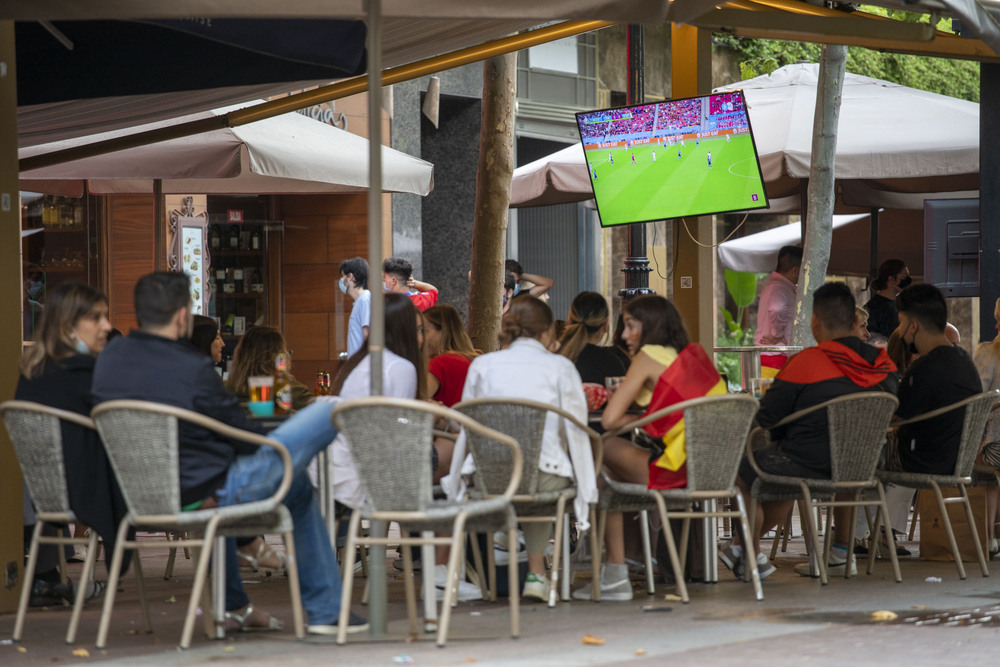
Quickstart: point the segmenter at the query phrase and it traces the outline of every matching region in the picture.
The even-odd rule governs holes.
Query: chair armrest
[[[6,410],[22,410],[36,412],[54,416],[64,421],[70,422],[89,429],[97,430],[93,420],[86,416],[74,412],[48,406],[36,402],[20,400],[11,400],[0,403],[0,417]]]
[[[976,394],[963,400],[937,409],[895,422],[893,425],[897,427],[914,423],[933,418],[964,407],[971,402],[978,399],[982,394]],[[982,392],[993,394],[997,397],[1000,397],[1000,391],[994,390],[990,392]],[[1000,402],[991,406],[991,412],[1000,406]]]
[[[273,495],[268,499],[276,504],[281,502],[287,494],[292,482],[293,469],[290,454],[284,445],[278,441],[261,435],[233,427],[217,420],[189,410],[155,402],[132,400],[115,400],[97,404],[90,415],[95,419],[105,412],[115,410],[133,410],[165,415],[194,424],[229,438],[257,445],[270,447],[276,451],[282,460],[283,472],[281,482]]]

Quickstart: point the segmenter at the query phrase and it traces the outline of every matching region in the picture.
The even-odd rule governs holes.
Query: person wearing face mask
[[[383,264],[383,290],[387,293],[407,294],[418,310],[422,312],[435,305],[438,299],[438,289],[431,284],[416,280],[412,277],[413,269],[412,264],[406,259],[399,257],[388,257]]]
[[[871,282],[872,295],[865,307],[869,314],[868,327],[869,333],[879,333],[887,337],[891,336],[898,324],[896,307],[894,301],[898,294],[913,282],[906,265],[901,259],[890,259],[883,262],[879,268],[878,277]]]
[[[360,257],[354,257],[341,263],[339,268],[341,273],[339,284],[341,292],[351,297],[354,301],[348,325],[348,335],[347,354],[349,358],[360,349],[368,334],[371,314],[370,292],[368,288],[368,266],[367,261]]]
[[[943,295],[934,285],[921,284],[908,287],[897,296],[895,305],[898,312],[900,338],[911,353],[919,355],[909,366],[900,383],[897,417],[905,419],[960,401],[982,391],[979,374],[968,352],[950,341],[946,333],[947,306]],[[937,474],[949,474],[954,471],[964,419],[964,411],[954,411],[914,424],[900,427],[897,432],[899,460],[903,471]]]
[[[27,349],[21,360],[21,372],[15,392],[15,399],[34,402],[88,416],[94,404],[91,392],[96,355],[103,350],[111,327],[108,317],[108,301],[104,294],[86,285],[75,283],[65,283],[49,293],[47,306],[38,327],[34,345]],[[105,548],[113,550],[118,525],[127,510],[100,440],[95,431],[64,422],[61,427],[69,503],[79,521],[92,527],[104,540]],[[71,587],[59,589],[58,547],[41,547],[32,597],[63,597],[72,601],[77,591]],[[104,583],[96,580],[85,593],[88,600],[104,591]]]

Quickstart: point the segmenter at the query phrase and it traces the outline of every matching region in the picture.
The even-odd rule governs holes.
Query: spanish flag
[[[689,343],[679,354],[674,362],[670,364],[659,378],[653,392],[653,397],[645,414],[649,414],[680,402],[705,396],[727,393],[727,387],[701,345],[696,343]],[[683,412],[677,412],[644,426],[647,433],[663,441],[665,449],[664,454],[649,464],[649,489],[682,488],[686,486],[686,453],[684,431]]]

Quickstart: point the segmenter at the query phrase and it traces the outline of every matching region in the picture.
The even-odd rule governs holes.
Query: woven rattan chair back
[[[72,515],[69,503],[64,462],[61,418],[92,427],[90,420],[82,416],[28,401],[7,401],[0,405],[0,410],[23,473],[26,484],[37,511],[41,513]]]
[[[962,434],[956,461],[955,475],[961,477],[971,476],[982,439],[990,416],[990,412],[999,397],[996,391],[982,393],[965,400],[965,410]]]
[[[524,461],[524,469],[517,495],[522,496],[535,495],[537,491],[538,471],[546,419],[559,419],[558,415],[550,414],[544,404],[514,399],[476,399],[458,404],[455,409],[482,424],[514,438],[520,446]],[[476,465],[474,476],[475,488],[488,495],[498,495],[502,493],[511,477],[513,463],[510,450],[484,434],[465,429],[467,449],[472,455]]]
[[[408,401],[405,406],[398,403],[380,404],[368,399],[354,399],[340,404],[334,416],[334,423],[346,440],[365,493],[367,506],[373,510],[424,512],[433,499],[432,469],[432,448],[435,413],[415,401]],[[427,474],[413,474],[423,468]]]
[[[836,482],[859,482],[872,480],[882,451],[890,421],[898,405],[896,397],[888,393],[865,392],[861,394],[847,395],[828,401],[826,411],[829,432],[832,480]]]
[[[130,513],[135,516],[174,515],[181,511],[178,459],[179,426],[177,418],[171,415],[136,409],[120,408],[96,414],[94,419]]]
[[[758,402],[747,394],[728,394],[708,397],[684,410],[685,441],[687,453],[687,488],[692,491],[715,491],[733,488],[753,418],[758,408]]]

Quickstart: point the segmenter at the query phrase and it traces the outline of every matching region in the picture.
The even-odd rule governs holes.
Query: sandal
[[[252,618],[256,610],[253,604],[249,603],[244,609],[242,613],[238,611],[225,612],[225,619],[234,621],[237,625],[238,630],[242,632],[267,631],[274,631],[281,630],[283,626],[278,619],[263,611],[259,611],[259,615],[267,620],[262,625],[260,621],[253,622]]]
[[[254,572],[258,572],[259,568],[266,570],[268,575],[274,570],[280,570],[287,574],[288,564],[288,559],[285,552],[273,549],[261,538],[256,554],[251,555],[241,551],[237,551],[239,562],[241,568],[249,568]],[[277,561],[277,565],[269,564]]]

